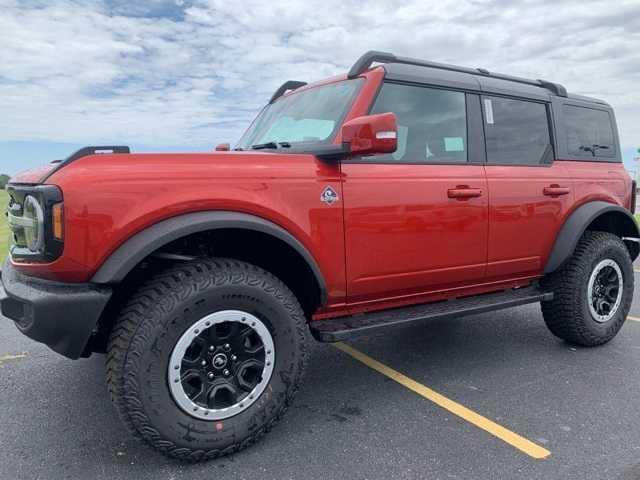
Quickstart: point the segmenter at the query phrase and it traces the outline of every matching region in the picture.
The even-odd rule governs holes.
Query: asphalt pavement
[[[231,457],[194,465],[168,459],[134,440],[122,427],[107,396],[103,355],[72,362],[21,335],[10,321],[0,318],[0,479],[281,479],[640,479],[640,298],[636,299],[630,313],[639,320],[629,320],[615,340],[605,346],[591,349],[574,347],[553,337],[545,328],[538,304],[453,320],[435,321],[388,330],[350,342],[348,346],[427,389],[550,452],[545,459],[536,459],[501,438],[332,346],[319,344],[314,350],[305,384],[283,421],[258,444]]]

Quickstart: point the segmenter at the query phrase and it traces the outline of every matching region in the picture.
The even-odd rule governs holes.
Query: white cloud
[[[157,0],[143,4],[118,1],[34,1],[0,0],[0,140],[42,140],[79,143],[108,142],[208,146],[220,141],[236,139],[278,85],[288,79],[314,80],[345,71],[363,51],[374,49],[556,81],[564,83],[570,91],[604,98],[616,108],[623,146],[640,145],[640,88],[640,4],[636,1],[608,2],[570,1],[562,2],[540,1],[421,0],[360,2],[353,0],[291,1]]]

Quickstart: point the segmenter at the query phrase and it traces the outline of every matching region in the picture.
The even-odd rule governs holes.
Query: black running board
[[[430,319],[441,319],[483,313],[536,302],[553,300],[553,293],[543,291],[537,286],[531,286],[492,293],[405,307],[311,322],[311,332],[318,341],[331,343],[344,340],[352,336],[369,332],[379,328],[418,322]]]

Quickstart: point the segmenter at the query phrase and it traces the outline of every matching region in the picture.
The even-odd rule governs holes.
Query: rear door
[[[572,184],[565,166],[559,162],[554,162],[555,155],[551,133],[550,108],[548,103],[494,96],[484,96],[482,100],[487,154],[486,172],[489,192],[489,227],[487,275],[488,279],[504,279],[540,274],[564,218],[573,202]]]
[[[394,112],[398,118],[398,149],[394,154],[355,158],[342,163],[348,300],[352,303],[410,296],[449,289],[465,284],[480,282],[484,278],[487,250],[487,217],[488,203],[487,188],[482,159],[476,156],[484,153],[476,145],[482,129],[479,97],[458,91],[385,82],[371,113]],[[476,119],[467,123],[468,114]]]

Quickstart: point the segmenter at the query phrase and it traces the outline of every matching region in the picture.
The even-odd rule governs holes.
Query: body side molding
[[[320,288],[320,299],[323,306],[327,301],[327,290],[326,283],[316,260],[303,244],[283,228],[263,218],[248,214],[230,211],[207,211],[186,214],[164,220],[149,227],[132,236],[110,255],[90,281],[95,284],[109,284],[121,282],[131,270],[149,255],[160,248],[176,240],[192,234],[211,230],[228,229],[242,229],[260,232],[270,235],[284,242],[296,251],[305,261],[311,270]]]
[[[572,255],[580,239],[590,224],[605,214],[613,214],[617,217],[616,221],[621,237],[627,241],[640,238],[640,234],[635,221],[630,213],[625,209],[617,205],[602,201],[594,201],[582,205],[572,213],[562,226],[557,236],[552,250],[544,270],[545,275],[555,271]],[[632,252],[632,259],[635,259]]]

